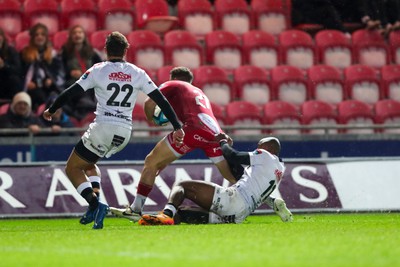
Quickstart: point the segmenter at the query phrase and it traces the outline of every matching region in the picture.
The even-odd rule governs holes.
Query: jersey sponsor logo
[[[90,71],[86,71],[82,76],[82,80],[83,80],[87,79],[88,75],[89,77]]]
[[[207,140],[201,136],[197,134],[196,134],[192,137],[196,140],[202,142],[206,142],[207,144],[208,140]]]
[[[115,73],[110,73],[109,76],[109,80],[116,81],[120,81],[131,82],[131,76],[130,74],[126,74],[122,72],[113,72]]]
[[[104,112],[104,116],[113,117],[124,119],[127,121],[131,121],[131,118],[130,120],[129,116],[121,114],[114,114],[110,112]]]

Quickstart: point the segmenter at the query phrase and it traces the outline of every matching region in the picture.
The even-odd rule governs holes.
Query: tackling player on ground
[[[195,212],[188,210],[182,210],[177,213],[181,216],[177,220],[189,223],[240,223],[263,203],[273,207],[275,211],[281,218],[285,222],[290,222],[294,219],[291,213],[287,208],[285,202],[281,199],[269,197],[281,181],[285,168],[279,157],[280,149],[280,143],[278,139],[274,137],[267,137],[260,140],[258,144],[258,148],[252,152],[238,152],[229,145],[225,135],[221,133],[215,137],[219,142],[224,155],[228,161],[238,164],[247,165],[241,178],[238,182],[229,187],[223,187],[214,183],[209,182],[192,180],[179,182],[173,186],[167,204],[162,212],[157,215],[145,214],[139,222],[142,225],[168,225],[175,224],[174,218],[179,208],[185,199],[189,199],[203,209],[203,212]]]
[[[61,93],[49,109],[44,111],[43,116],[46,120],[51,120],[53,114],[71,97],[93,88],[97,100],[96,117],[73,150],[67,162],[65,169],[67,176],[80,194],[89,204],[89,208],[80,220],[83,225],[94,221],[93,229],[103,229],[103,221],[108,211],[108,206],[99,201],[100,180],[100,172],[95,163],[102,157],[108,157],[122,150],[130,141],[132,128],[132,113],[138,92],[141,91],[147,94],[161,109],[174,127],[174,131],[171,135],[171,142],[175,145],[182,144],[184,133],[173,109],[154,83],[142,69],[124,60],[129,44],[125,36],[118,32],[112,32],[106,39],[105,47],[107,55],[107,61],[93,65],[78,81]]]

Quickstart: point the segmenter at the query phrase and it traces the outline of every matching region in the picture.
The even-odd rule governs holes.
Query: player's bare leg
[[[150,153],[146,157],[144,165],[138,187],[136,196],[134,201],[131,206],[124,209],[118,208],[110,207],[110,211],[116,216],[126,218],[132,221],[138,221],[141,217],[143,207],[148,195],[151,191],[155,181],[155,179],[159,172],[172,162],[178,158],[170,149],[164,139],[159,142],[156,145]]]

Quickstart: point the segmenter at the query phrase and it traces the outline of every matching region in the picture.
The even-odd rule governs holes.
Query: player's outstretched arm
[[[75,83],[62,92],[60,94],[49,108],[44,111],[43,116],[46,120],[51,121],[52,117],[53,114],[60,108],[71,98],[83,92],[84,92],[84,90],[79,84]]]
[[[227,135],[223,133],[222,133],[215,135],[215,140],[218,141],[221,147],[222,151],[224,157],[229,163],[236,164],[250,165],[250,156],[248,152],[241,152],[236,150],[231,147],[228,143]]]

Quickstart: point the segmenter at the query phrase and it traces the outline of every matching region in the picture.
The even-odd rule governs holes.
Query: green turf
[[[139,226],[124,219],[106,218],[104,230],[92,230],[90,226],[80,226],[77,219],[0,220],[0,267],[17,266],[67,266],[71,267],[86,266],[187,266],[191,267],[198,266],[294,266],[299,267],[360,266],[400,266],[400,213],[358,214],[295,214],[295,222],[288,224],[283,224],[276,215],[252,216],[242,225],[189,225],[167,226]]]

